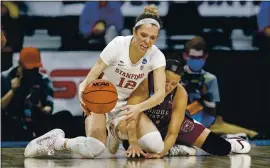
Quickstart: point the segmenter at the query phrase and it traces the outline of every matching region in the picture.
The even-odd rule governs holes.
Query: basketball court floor
[[[24,167],[27,168],[248,168],[252,167],[261,168],[270,168],[270,146],[257,146],[252,148],[251,152],[248,154],[241,154],[218,157],[220,156],[192,156],[170,157],[166,157],[163,159],[141,159],[143,158],[128,159],[122,155],[124,152],[121,148],[116,155],[111,155],[105,152],[99,157],[95,159],[81,159],[76,155],[66,151],[57,152],[54,156],[43,156],[39,158],[24,158],[23,153],[25,148],[2,148],[1,153],[1,167],[18,168]]]

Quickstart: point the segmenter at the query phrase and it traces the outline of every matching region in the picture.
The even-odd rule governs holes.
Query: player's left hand
[[[165,156],[160,153],[159,154],[153,153],[146,153],[145,158],[150,159],[159,159],[164,157]]]
[[[133,158],[137,156],[140,157],[141,155],[144,156],[145,156],[145,155],[144,151],[143,151],[138,143],[133,143],[132,145],[131,143],[128,149],[125,154],[125,156],[129,158],[129,157],[133,157]]]
[[[126,118],[124,120],[128,123],[133,120],[136,120],[141,112],[141,109],[139,105],[138,104],[136,105],[127,105],[119,109],[124,110],[125,110],[127,111],[122,113],[118,116],[126,116]]]

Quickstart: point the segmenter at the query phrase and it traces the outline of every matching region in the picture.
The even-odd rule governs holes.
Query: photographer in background
[[[30,47],[26,47],[21,50],[19,58],[19,65],[15,67],[11,67],[9,70],[2,72],[1,77],[1,83],[2,81],[1,90],[1,98],[2,122],[3,126],[2,135],[2,140],[29,140],[47,131],[48,123],[49,116],[51,115],[53,108],[53,88],[52,84],[50,80],[47,76],[40,73],[39,70],[42,65],[41,61],[40,52],[35,48]]]
[[[254,131],[243,128],[223,121],[222,117],[217,115],[216,110],[216,105],[220,100],[219,89],[217,80],[216,76],[210,73],[203,70],[203,68],[208,57],[207,49],[205,40],[198,36],[187,42],[183,55],[184,59],[187,64],[184,68],[184,73],[181,80],[182,85],[184,86],[188,94],[189,100],[187,108],[187,114],[191,117],[197,121],[201,123],[215,133],[220,134],[230,134],[245,133],[250,137],[254,137],[259,134]]]
[[[196,37],[191,40],[187,42],[183,55],[183,57],[187,64],[184,68],[184,74],[181,81],[187,92],[189,97],[189,101],[187,109],[188,113],[192,118],[198,121],[207,127],[211,126],[215,120],[216,112],[216,103],[220,101],[220,99],[217,80],[216,76],[210,73],[203,70],[204,65],[206,60],[208,56],[206,48],[206,43],[202,37]]]

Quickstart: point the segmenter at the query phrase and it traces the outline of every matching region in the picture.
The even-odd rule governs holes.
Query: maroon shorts
[[[204,131],[205,127],[199,123],[195,122],[193,119],[187,116],[186,115],[181,126],[180,131],[177,138],[176,143],[176,144],[193,145],[196,140],[201,134]],[[166,136],[168,129],[169,124],[168,122],[167,126],[160,129],[159,130],[163,138],[163,140]]]

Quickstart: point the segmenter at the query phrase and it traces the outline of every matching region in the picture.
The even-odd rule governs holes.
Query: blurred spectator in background
[[[216,76],[210,73],[203,70],[203,68],[208,57],[207,49],[205,40],[202,38],[197,36],[189,41],[187,43],[184,50],[183,56],[187,64],[184,68],[184,74],[182,77],[181,81],[183,85],[187,91],[189,98],[187,109],[187,114],[197,121],[201,123],[205,126],[211,129],[214,133],[223,134],[227,134],[246,133],[249,137],[253,137],[258,134],[257,132],[224,122],[221,116],[217,116],[216,111],[216,103],[220,102],[219,89],[217,80]]]
[[[257,18],[258,25],[259,31],[260,31],[264,32],[266,36],[270,37],[270,2],[264,1],[265,2],[261,2],[260,7],[260,8]]]
[[[2,132],[2,140],[29,140],[44,133],[48,129],[47,122],[48,122],[47,118],[51,115],[53,108],[53,87],[50,79],[46,76],[38,72],[41,66],[42,67],[40,52],[35,48],[30,47],[26,47],[21,50],[19,58],[19,65],[15,67],[11,67],[9,70],[2,72],[1,77],[1,83],[2,81],[1,90],[1,97],[2,123],[3,127]]]
[[[257,17],[257,21],[259,33],[257,35],[256,42],[260,49],[265,50],[269,52],[270,50],[270,14],[270,2],[264,1],[260,3],[260,9],[258,14]]]
[[[1,31],[1,48],[5,45],[6,41],[6,40],[5,36],[2,30]]]
[[[19,9],[16,3],[12,2],[4,1],[6,2],[1,2],[1,30],[3,30],[5,37],[6,35],[7,40],[6,45],[2,48],[1,53],[1,62],[2,60],[1,67],[1,71],[2,71],[6,70],[12,66],[12,56],[14,52],[18,52],[21,50],[23,42],[23,38],[24,34],[22,33],[22,29],[20,25],[19,16]]]
[[[79,21],[79,30],[80,32],[88,42],[90,45],[93,44],[98,43],[102,45],[100,49],[103,49],[112,39],[118,35],[123,28],[124,24],[124,18],[121,12],[121,2],[105,1],[95,1],[97,2],[91,1],[93,2],[86,2]]]

